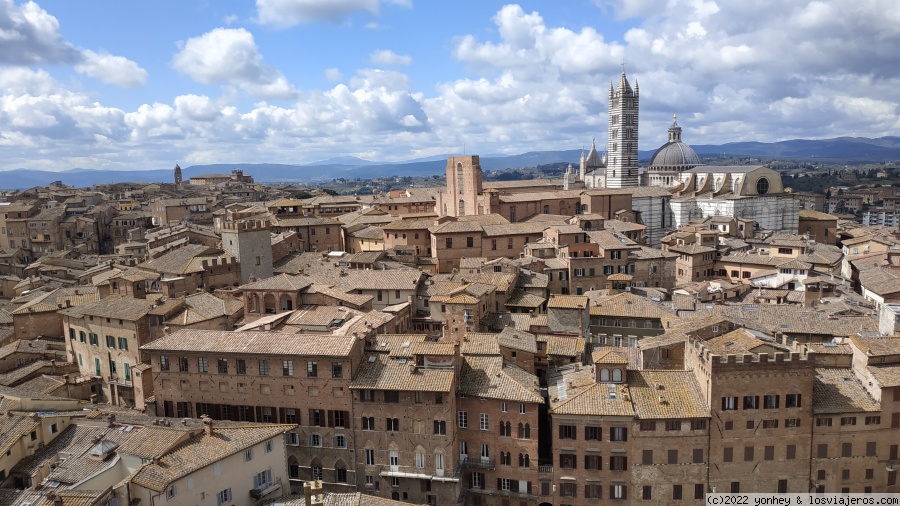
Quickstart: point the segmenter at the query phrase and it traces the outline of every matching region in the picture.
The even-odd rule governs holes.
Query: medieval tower
[[[482,171],[478,156],[454,156],[448,158],[446,169],[446,190],[443,196],[443,205],[442,216],[458,216],[482,214],[484,210],[479,208],[482,204]]]
[[[637,81],[633,89],[629,83],[623,70],[618,86],[614,89],[610,82],[609,93],[608,142],[605,187],[610,188],[618,188],[638,186],[639,182],[638,173],[638,139],[639,91]]]
[[[176,186],[180,186],[183,180],[182,175],[182,170],[178,164],[176,164],[174,170],[174,181]]]
[[[222,249],[236,258],[240,265],[242,283],[247,283],[251,277],[258,280],[273,276],[273,258],[271,244],[270,223],[266,220],[224,221],[221,233]]]

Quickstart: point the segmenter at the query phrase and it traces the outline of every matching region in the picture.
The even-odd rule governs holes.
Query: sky
[[[487,0],[426,1],[422,0],[158,0],[151,2],[44,0],[37,2],[0,0],[0,169],[157,169],[213,163],[308,163],[347,155],[378,161],[399,161],[451,153],[512,154],[543,150],[566,150],[605,144],[608,87],[624,70],[632,84],[641,85],[640,150],[654,149],[666,141],[666,130],[676,113],[687,144],[863,136],[900,135],[900,11],[895,0],[753,0],[577,0],[504,3]]]

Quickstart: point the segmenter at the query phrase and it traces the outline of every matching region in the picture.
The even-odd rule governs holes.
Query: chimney
[[[318,480],[307,482],[304,483],[304,494],[306,506],[323,506],[324,502],[324,494],[322,488],[322,481]]]
[[[114,413],[113,415],[112,413],[108,415],[108,425],[110,428],[114,427],[116,421],[116,417]]]
[[[207,436],[213,436],[213,420],[209,416],[204,414],[201,418],[204,426],[204,431]]]

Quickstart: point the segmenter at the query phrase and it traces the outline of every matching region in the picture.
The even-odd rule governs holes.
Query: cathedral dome
[[[680,169],[689,169],[702,164],[698,156],[691,147],[681,141],[681,127],[677,125],[677,122],[673,122],[669,129],[669,138],[668,142],[659,148],[652,157],[650,163],[650,168],[659,168],[676,167]]]

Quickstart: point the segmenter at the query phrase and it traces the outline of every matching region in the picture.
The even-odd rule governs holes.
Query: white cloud
[[[238,16],[234,14],[229,14],[231,15],[226,15],[223,19],[223,23],[227,26],[229,26],[233,24],[240,19],[239,18]]]
[[[468,77],[415,87],[404,72],[367,69],[356,71],[328,68],[323,74],[332,84],[323,90],[296,90],[284,75],[264,60],[251,33],[245,30],[220,28],[184,42],[171,65],[197,82],[222,86],[220,95],[212,97],[188,90],[173,99],[133,106],[127,111],[104,106],[96,96],[67,89],[44,70],[0,66],[0,168],[38,168],[171,166],[171,159],[204,163],[220,161],[303,162],[356,152],[375,159],[403,159],[460,150],[464,143],[469,152],[519,152],[582,147],[596,136],[601,146],[607,129],[606,106],[608,82],[617,80],[625,56],[630,80],[641,84],[641,149],[652,149],[664,142],[672,113],[677,113],[686,142],[694,144],[850,135],[894,135],[899,130],[900,74],[891,48],[900,47],[900,13],[888,0],[855,0],[851,6],[834,0],[797,4],[763,0],[756,4],[702,0],[636,0],[601,4],[619,16],[641,14],[625,24],[614,38],[593,28],[551,26],[541,15],[512,4],[497,10],[492,33],[476,28],[452,41],[451,55],[467,68]],[[28,31],[0,21],[0,47],[39,32],[46,42],[59,32],[52,17],[31,6],[38,19]],[[92,53],[109,67],[140,68],[115,56]],[[399,54],[372,56],[382,66],[404,63]],[[46,61],[56,53],[46,44],[28,46]],[[76,48],[76,58],[62,65],[85,65],[90,53]],[[253,95],[258,103],[246,104],[244,94]],[[121,75],[117,84],[129,85]]]
[[[98,53],[88,50],[83,50],[84,60],[75,66],[75,70],[106,83],[131,88],[143,85],[147,78],[147,71],[132,61],[120,56],[115,56],[105,53]]]
[[[39,64],[43,63],[70,64],[78,62],[81,57],[80,52],[61,36],[57,19],[33,2],[29,2],[19,5],[14,4],[12,0],[0,0],[0,62],[8,64]]]
[[[377,50],[370,54],[370,59],[371,63],[376,65],[399,66],[407,66],[412,64],[412,58],[408,55],[404,55],[398,54],[390,50]]]
[[[319,21],[341,22],[354,12],[364,11],[376,15],[380,6],[379,0],[256,0],[259,22],[280,27],[288,27],[300,24]]]
[[[263,62],[252,34],[244,29],[217,28],[200,36],[187,40],[173,60],[172,64],[175,69],[187,75],[196,81],[207,84],[235,84],[250,94],[268,99],[288,99],[296,96],[296,90],[276,68]]]
[[[16,6],[12,0],[0,0],[0,63],[17,65],[52,64],[73,65],[76,71],[106,83],[126,87],[136,87],[145,83],[148,73],[136,63],[124,57],[77,48],[61,36],[58,20],[32,1]]]

